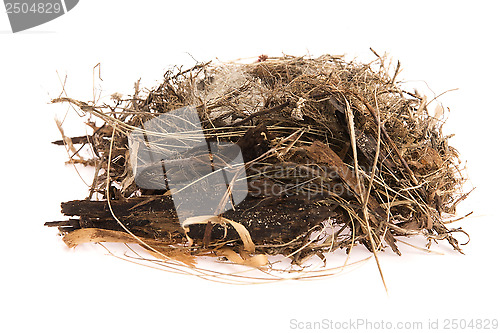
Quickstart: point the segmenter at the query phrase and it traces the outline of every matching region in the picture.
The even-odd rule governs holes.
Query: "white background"
[[[104,1],[84,0],[65,16],[22,33],[11,34],[6,13],[0,12],[0,25],[1,193],[0,330],[4,332],[102,332],[106,331],[203,332],[290,332],[290,320],[311,321],[326,319],[341,321],[364,318],[374,321],[423,321],[425,329],[428,320],[499,318],[498,255],[498,137],[499,116],[498,95],[500,71],[498,65],[498,4],[485,1],[386,1],[216,2]],[[447,244],[434,248],[446,255],[429,254],[401,245],[403,256],[398,257],[389,251],[379,255],[390,294],[385,294],[374,260],[349,273],[315,282],[287,282],[269,285],[229,286],[141,267],[105,255],[98,245],[68,250],[57,235],[57,230],[43,227],[43,222],[61,219],[59,202],[84,198],[88,192],[72,166],[64,166],[67,157],[64,149],[49,144],[60,137],[54,122],[54,115],[62,116],[68,107],[47,104],[62,91],[58,76],[67,78],[66,90],[69,96],[82,100],[92,100],[92,68],[100,62],[103,94],[132,93],[133,83],[140,77],[145,86],[154,86],[170,66],[214,59],[229,60],[266,54],[275,56],[283,53],[297,55],[346,54],[348,59],[373,60],[369,47],[400,60],[404,70],[399,78],[421,88],[423,79],[438,94],[448,89],[459,88],[438,100],[451,109],[447,130],[457,134],[452,143],[468,162],[468,173],[476,190],[460,209],[461,214],[474,210],[474,216],[453,226],[462,226],[472,238],[463,255],[454,253]],[[83,122],[73,115],[67,121]],[[359,247],[358,254],[367,254]]]

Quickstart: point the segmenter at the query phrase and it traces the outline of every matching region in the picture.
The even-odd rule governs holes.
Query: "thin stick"
[[[374,256],[376,261],[380,276],[382,280],[386,293],[388,293],[388,289],[384,277],[377,254],[378,248],[375,244],[372,234],[368,216],[368,200],[373,183],[374,178],[380,151],[381,133],[381,128],[380,115],[378,111],[378,104],[377,107],[376,120],[378,125],[377,128],[377,146],[371,172],[370,177],[368,188],[366,191],[366,195],[364,199],[363,207],[363,211],[367,225],[368,233]],[[377,98],[375,94],[375,101],[377,104]]]
[[[245,118],[232,124],[232,126],[236,127],[247,122],[255,117],[263,115],[267,113],[270,113],[279,111],[283,109],[291,103],[288,101],[286,102],[271,108],[258,111],[251,114]]]

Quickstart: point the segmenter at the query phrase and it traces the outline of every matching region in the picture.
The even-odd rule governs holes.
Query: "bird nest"
[[[427,246],[444,239],[457,251],[462,252],[453,234],[463,229],[448,229],[445,219],[455,213],[456,207],[467,195],[462,192],[463,181],[457,151],[448,144],[448,137],[442,134],[442,108],[431,116],[428,111],[428,100],[416,91],[406,91],[396,80],[400,67],[389,71],[382,56],[367,64],[345,61],[344,57],[325,55],[318,58],[284,56],[276,58],[262,56],[253,63],[202,63],[188,69],[174,68],[165,73],[163,83],[151,90],[141,90],[137,81],[134,94],[128,97],[117,94],[106,104],[80,101],[66,97],[56,98],[53,103],[68,102],[90,116],[91,135],[68,138],[60,126],[63,139],[54,143],[66,146],[72,154],[70,162],[95,166],[95,176],[87,199],[62,202],[62,213],[70,218],[65,221],[46,222],[50,226],[58,226],[64,241],[70,248],[85,242],[109,242],[136,243],[151,253],[159,263],[196,268],[199,257],[213,256],[264,271],[274,270],[273,257],[289,258],[291,264],[301,267],[314,256],[325,260],[326,253],[360,244],[375,254],[388,248],[399,255],[398,239],[419,235],[427,237]],[[218,171],[225,176],[225,183],[207,178]],[[91,156],[81,157],[80,150],[84,145],[91,148]]]

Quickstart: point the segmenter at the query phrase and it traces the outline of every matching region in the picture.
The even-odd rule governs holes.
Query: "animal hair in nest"
[[[407,91],[395,80],[400,68],[390,71],[383,56],[370,63],[350,62],[339,56],[324,55],[318,58],[285,56],[277,58],[262,56],[254,63],[201,63],[189,69],[173,68],[165,73],[163,82],[150,91],[141,90],[137,81],[134,94],[126,98],[116,93],[111,104],[101,104],[62,97],[52,102],[69,102],[103,124],[89,123],[94,134],[56,141],[72,150],[79,145],[90,145],[93,157],[73,159],[69,162],[95,166],[95,177],[87,199],[62,202],[62,212],[70,218],[66,221],[47,222],[48,226],[58,226],[67,244],[72,247],[84,242],[109,241],[140,244],[154,254],[193,265],[197,256],[213,255],[227,258],[234,262],[256,266],[268,264],[266,256],[279,254],[291,258],[295,264],[302,264],[309,258],[339,249],[348,249],[359,243],[374,252],[388,248],[400,255],[397,238],[419,235],[427,238],[429,244],[445,239],[455,250],[462,252],[453,234],[461,229],[449,229],[444,222],[445,217],[455,213],[457,204],[465,198],[457,151],[448,144],[448,137],[442,134],[443,121],[438,116],[429,115],[426,96]],[[248,193],[242,201],[214,217],[202,217],[188,226],[181,225],[172,196],[174,188],[156,189],[140,187],[135,178],[138,158],[129,145],[129,136],[134,130],[143,129],[146,122],[189,106],[199,118],[207,142],[227,143],[238,146],[243,157]]]

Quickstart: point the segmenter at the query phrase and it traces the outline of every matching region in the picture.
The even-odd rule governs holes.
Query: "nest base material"
[[[62,202],[62,213],[70,218],[65,221],[46,222],[47,226],[57,226],[64,235],[65,242],[72,247],[84,242],[109,241],[140,244],[156,255],[163,255],[193,266],[196,255],[222,255],[235,262],[259,266],[266,263],[262,255],[286,255],[299,265],[315,254],[323,259],[323,253],[360,244],[372,251],[378,251],[388,247],[398,254],[397,237],[423,234],[430,241],[447,240],[455,250],[462,251],[452,233],[462,229],[448,229],[443,220],[444,215],[455,213],[456,205],[466,197],[461,191],[462,182],[457,151],[448,145],[448,138],[442,134],[442,120],[428,114],[426,97],[403,89],[396,81],[397,71],[391,74],[380,57],[370,64],[347,62],[341,57],[327,55],[313,59],[299,57],[261,58],[255,63],[200,64],[187,70],[177,68],[167,72],[161,85],[145,93],[140,91],[138,81],[134,95],[129,98],[115,95],[113,103],[100,105],[60,97],[52,102],[68,102],[101,121],[102,127],[89,122],[94,135],[69,138],[65,136],[55,144],[65,145],[74,153],[70,162],[96,166],[95,176],[88,199]],[[207,141],[233,143],[240,147],[245,164],[248,194],[242,202],[219,215],[219,219],[209,219],[182,229],[170,191],[139,188],[134,178],[135,161],[126,136],[149,120],[186,106],[195,106]],[[78,155],[78,145],[90,146],[94,155],[84,159]]]

